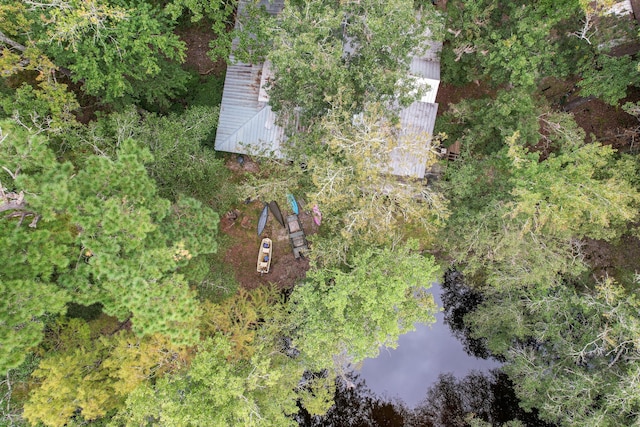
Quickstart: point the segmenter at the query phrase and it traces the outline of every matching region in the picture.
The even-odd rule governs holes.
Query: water
[[[472,416],[491,425],[500,425],[516,419],[526,427],[554,427],[539,419],[535,409],[530,414],[520,408],[512,383],[500,369],[500,364],[496,360],[470,356],[465,349],[474,354],[489,355],[482,341],[471,339],[462,321],[465,313],[475,308],[483,297],[464,285],[464,278],[458,272],[447,272],[445,276],[446,292],[436,283],[432,289],[436,303],[441,307],[443,294],[448,309],[436,315],[436,323],[432,325],[417,325],[416,331],[400,336],[398,349],[382,349],[378,358],[365,360],[361,368],[348,373],[346,378],[336,380],[337,387],[332,408],[324,416],[312,416],[301,407],[295,418],[300,427],[338,427],[342,426],[393,427],[457,427],[469,425],[468,419]],[[453,329],[444,322],[445,314]]]
[[[414,332],[408,333],[400,337],[398,347],[394,349],[383,348],[378,358],[365,360],[359,372],[359,376],[366,381],[368,388],[378,395],[388,398],[399,398],[409,407],[414,408],[424,397],[429,387],[435,384],[442,373],[451,373],[457,378],[462,378],[474,370],[484,372],[500,366],[499,362],[469,356],[465,351],[463,345],[451,332],[449,328],[444,322],[444,314],[441,312],[436,315],[436,323],[432,325],[419,324]],[[437,305],[442,306],[441,296],[442,292],[440,285],[434,284],[431,290]]]

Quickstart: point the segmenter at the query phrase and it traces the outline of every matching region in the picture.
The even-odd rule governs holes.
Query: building
[[[277,125],[276,115],[270,108],[265,87],[270,73],[269,62],[261,64],[234,63],[228,67],[225,81],[215,144],[215,149],[219,151],[243,154],[282,157],[281,145],[286,139],[285,130]],[[429,90],[422,98],[400,112],[401,135],[408,138],[413,133],[433,135],[438,106],[435,101],[440,80],[440,63],[439,58],[442,46],[441,42],[433,42],[425,55],[413,57],[410,67],[410,74],[417,78],[419,82],[429,86]],[[426,164],[400,153],[399,149],[391,155],[391,169],[393,174],[401,176],[411,176],[424,178]],[[284,0],[269,1],[261,0],[270,14],[278,14],[284,6]],[[240,0],[240,11],[246,0]]]

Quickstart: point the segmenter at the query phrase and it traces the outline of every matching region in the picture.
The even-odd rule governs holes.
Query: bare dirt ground
[[[596,139],[606,145],[610,145],[614,148],[624,151],[632,151],[637,150],[639,134],[638,133],[640,122],[634,117],[625,112],[622,108],[609,105],[597,99],[593,99],[572,110],[577,123],[584,129],[588,136],[592,134],[596,137]],[[635,88],[629,91],[629,96],[620,102],[622,106],[626,101],[633,102],[640,100],[640,89]]]
[[[221,231],[231,237],[232,243],[225,256],[225,262],[233,265],[236,279],[241,286],[249,289],[268,284],[274,284],[281,288],[292,287],[297,282],[304,278],[309,267],[309,261],[302,258],[295,260],[286,229],[269,213],[267,224],[261,236],[257,236],[257,221],[266,201],[256,201],[242,203],[222,217],[220,227]],[[273,242],[272,260],[269,273],[260,275],[257,271],[257,259],[260,248],[260,243],[263,237],[270,237]],[[233,157],[228,160],[226,165],[234,174],[253,173],[258,173],[259,165],[246,157],[244,165],[240,166]],[[299,216],[306,234],[311,235],[317,231],[317,226],[314,222],[311,214],[301,210]],[[279,206],[284,217],[291,213],[291,207],[280,201]]]
[[[215,62],[211,61],[207,54],[209,50],[209,42],[215,38],[208,24],[202,22],[199,25],[185,29],[178,29],[176,32],[182,41],[186,44],[187,48],[185,64],[194,69],[201,75],[207,75],[211,73],[220,75],[226,71],[226,63],[222,60]]]
[[[439,105],[438,112],[438,116],[440,116],[448,110],[450,104],[455,104],[465,99],[474,99],[495,94],[495,90],[491,90],[488,86],[479,82],[477,83],[471,83],[464,86],[456,86],[442,82],[441,82],[438,88],[436,99],[436,101]]]
[[[600,278],[611,277],[618,277],[621,275],[639,273],[637,261],[640,257],[640,240],[632,236],[624,236],[619,243],[613,244],[603,241],[588,239],[584,239],[584,245],[582,249],[586,262],[594,269],[593,274]]]

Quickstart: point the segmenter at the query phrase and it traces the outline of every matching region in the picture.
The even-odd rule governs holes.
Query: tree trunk
[[[0,30],[0,42],[1,42],[8,45],[21,52],[24,52],[26,49],[26,47],[15,41],[9,38],[3,33]]]
[[[4,34],[0,30],[0,42],[10,46],[19,51],[23,53],[26,49],[25,46],[11,39]],[[67,77],[71,78],[72,74],[71,70],[67,68],[58,66],[57,69],[59,71]],[[24,67],[29,63],[29,60],[25,59],[21,61],[20,65]]]

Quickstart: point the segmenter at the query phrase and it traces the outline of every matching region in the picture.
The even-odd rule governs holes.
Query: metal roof
[[[279,143],[284,140],[284,129],[275,124],[276,116],[267,102],[259,101],[261,73],[263,68],[261,63],[254,65],[241,63],[237,63],[228,67],[226,75],[215,144],[215,150],[243,154],[270,154],[280,157]]]
[[[276,124],[276,115],[268,104],[266,93],[261,87],[264,83],[263,69],[269,70],[261,64],[233,63],[232,56],[226,75],[215,144],[215,150],[243,154],[283,157],[279,146],[286,138],[284,129]],[[439,55],[443,44],[439,42],[431,42],[425,54],[413,57],[410,68],[410,74],[419,77],[420,81],[429,85],[430,89],[421,99],[400,112],[400,123],[402,130],[399,135],[398,146],[391,153],[391,173],[401,176],[425,177],[426,159],[402,149],[404,140],[409,147],[412,141],[419,140],[429,144],[433,133],[438,106],[435,101],[440,79],[440,68]],[[278,14],[284,7],[284,0],[263,0],[259,3],[264,5],[271,14]],[[239,9],[243,10],[247,0],[240,0]]]
[[[260,90],[261,83],[264,84],[263,71],[263,64],[250,64],[235,62],[233,56],[228,61],[232,64],[227,67],[215,144],[215,150],[243,154],[260,154],[281,157],[280,142],[284,140],[284,129],[276,125],[276,116],[269,105],[264,100],[264,91]],[[260,5],[265,7],[270,14],[274,15],[280,12],[284,6],[284,0],[261,0]],[[247,0],[240,0],[238,7],[240,11],[244,10]]]
[[[428,85],[429,89],[420,99],[401,111],[399,115],[399,120],[402,130],[397,140],[398,145],[391,153],[391,161],[390,170],[394,175],[403,176],[409,176],[421,178],[425,176],[427,159],[426,154],[429,152],[436,120],[438,106],[435,102],[440,82],[440,53],[442,49],[442,42],[430,40],[427,45],[426,52],[419,55],[414,55],[410,64],[409,73],[418,78],[418,83]],[[417,149],[412,152],[410,148]],[[427,37],[431,35],[429,30]]]
[[[440,60],[432,60],[418,57],[414,57],[411,62],[409,72],[413,75],[430,79],[440,80]]]
[[[398,146],[392,150],[390,155],[391,159],[390,173],[400,176],[407,176],[423,178],[425,174],[427,159],[426,155],[430,149],[431,142],[438,108],[438,104],[417,101],[401,111],[399,116],[401,128],[398,138]],[[417,150],[411,150],[415,147]],[[419,144],[418,148],[415,144]]]

